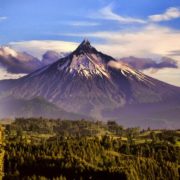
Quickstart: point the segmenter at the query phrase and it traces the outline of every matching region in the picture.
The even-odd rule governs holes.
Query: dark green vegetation
[[[9,125],[5,125],[5,141],[4,172],[4,179],[96,179],[100,179],[145,180],[163,179],[164,180],[179,180],[180,145],[179,147],[180,131],[160,130],[147,130],[140,131],[140,128],[132,128],[126,129],[112,121],[110,121],[106,124],[98,121],[96,122],[91,122],[83,120],[79,121],[52,120],[39,118],[40,119],[18,119]]]

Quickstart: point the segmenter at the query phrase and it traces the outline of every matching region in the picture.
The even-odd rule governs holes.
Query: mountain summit
[[[66,58],[59,61],[57,65],[59,70],[61,71],[62,70],[68,72],[74,76],[77,75],[83,76],[87,78],[97,75],[101,76],[101,77],[105,76],[108,77],[108,73],[106,69],[107,62],[105,62],[109,57],[109,60],[114,58],[105,56],[98,52],[95,48],[91,46],[90,42],[88,40],[84,40],[78,47],[75,51]]]
[[[78,54],[94,53],[95,53],[99,52],[92,46],[91,45],[90,41],[88,39],[84,39],[81,43],[73,53]]]
[[[84,51],[89,50],[93,48],[94,49],[91,45],[89,40],[88,39],[84,39],[80,45],[78,46],[77,50],[86,50]]]
[[[88,40],[84,40],[77,48],[77,49],[67,56],[58,60],[57,62],[46,66],[24,77],[14,81],[4,81],[0,83],[1,94],[8,96],[13,96],[17,98],[30,99],[37,97],[42,97],[48,101],[65,110],[71,112],[87,115],[100,120],[114,119],[125,125],[140,126],[146,127],[149,126],[162,127],[166,126],[171,127],[178,124],[180,100],[180,88],[159,81],[147,76],[126,64],[119,62],[112,57],[104,54],[95,49]],[[168,116],[172,114],[171,121],[166,120],[167,114],[165,111],[169,112]]]

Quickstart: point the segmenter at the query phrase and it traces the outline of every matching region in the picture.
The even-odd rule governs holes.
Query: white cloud
[[[151,69],[148,69],[143,71],[144,74],[145,72],[145,74],[150,76],[156,79],[158,79],[165,82],[176,86],[180,86],[180,68],[176,69],[168,68],[164,68],[162,69],[161,69],[157,71],[154,74],[153,71],[155,70]]]
[[[80,37],[86,37],[90,39],[95,38],[101,39],[105,42],[103,43],[94,44],[97,48],[115,57],[122,57],[131,55],[135,56],[144,57],[161,56],[165,56],[169,55],[169,52],[175,51],[179,51],[180,43],[177,39],[180,39],[180,31],[176,31],[172,29],[153,25],[149,25],[137,31],[117,31],[113,32],[99,31],[90,33],[72,34],[58,34],[61,35]],[[30,53],[35,54],[39,57],[43,53],[48,50],[54,50],[59,52],[63,52],[72,51],[78,46],[78,43],[72,42],[61,41],[45,40],[31,40],[33,41],[11,42],[10,45],[16,49],[22,51],[22,50],[30,52]],[[176,56],[173,55],[173,58],[180,61],[180,54]]]
[[[32,40],[30,41],[12,42],[9,43],[10,47],[11,46],[15,49],[19,51],[24,51],[28,52],[33,55],[39,58],[41,58],[42,54],[48,50],[53,50],[59,52],[68,52],[74,50],[78,45],[77,43],[73,42],[58,41],[50,40]]]
[[[25,75],[27,74],[15,74],[7,72],[6,69],[2,68],[0,68],[0,80],[5,79],[16,79],[21,77]]]
[[[112,7],[112,5],[109,5],[101,9],[96,13],[91,15],[90,17],[92,18],[99,19],[111,20],[120,22],[121,23],[127,24],[130,23],[145,23],[147,22],[143,20],[138,18],[126,17],[121,16],[113,12]]]
[[[149,20],[153,22],[167,21],[173,19],[180,18],[180,8],[172,7],[169,8],[164,12],[165,13],[153,15],[149,16]]]
[[[90,16],[91,18],[100,19],[111,20],[116,21],[120,23],[127,24],[132,23],[136,23],[145,24],[159,22],[164,21],[168,21],[173,19],[180,18],[180,8],[176,7],[171,7],[167,9],[164,13],[160,14],[149,15],[148,18],[144,19],[137,18],[131,17],[122,16],[114,12],[113,13],[113,9],[112,5],[109,5],[101,9],[96,13],[95,13]]]
[[[114,31],[116,32],[110,31],[112,32],[106,31],[99,31],[91,33],[75,34],[65,34],[63,35],[71,36],[75,36],[91,38],[98,38],[103,40],[106,42],[99,44],[97,44],[96,47],[101,50],[106,52],[107,53],[116,57],[120,57],[132,55],[135,56],[145,57],[160,56],[165,56],[169,55],[169,52],[177,50],[179,50],[180,45],[180,41],[177,41],[177,39],[180,39],[180,31],[176,31],[172,29],[159,26],[151,25],[149,25],[137,31]],[[180,61],[180,56],[174,56],[172,57]]]
[[[109,32],[103,31],[99,31],[90,33],[72,34],[58,34],[61,35],[82,37],[86,37],[90,39],[95,38],[101,39],[105,42],[102,43],[94,44],[97,48],[115,57],[122,57],[131,55],[136,56],[143,57],[162,56],[166,56],[171,54],[168,52],[179,51],[180,43],[177,39],[180,39],[180,31],[176,31],[172,29],[153,25],[149,25],[137,31],[113,31]],[[38,57],[42,55],[45,51],[50,50],[54,50],[59,52],[63,52],[72,51],[78,46],[78,43],[72,42],[61,41],[45,40],[31,40],[33,41],[11,42],[10,44],[12,47],[21,51],[23,50],[38,55]],[[173,53],[173,58],[180,61],[180,55],[174,56]]]
[[[0,18],[0,22],[7,19],[7,17],[5,16],[1,16]]]
[[[168,52],[179,51],[180,43],[179,38],[180,40],[180,31],[176,31],[172,29],[153,25],[149,25],[135,32],[131,31],[104,32],[100,32],[77,34],[65,34],[69,36],[87,37],[90,39],[92,38],[90,37],[102,39],[104,43],[92,44],[94,46],[99,50],[114,57],[123,57],[132,55],[138,57],[159,57],[171,55]],[[24,50],[34,54],[40,55],[39,56],[47,50],[54,50],[59,52],[63,52],[72,51],[78,46],[78,43],[71,42],[57,41],[26,41],[22,42],[16,42],[10,43],[13,47],[19,50]],[[170,83],[176,85],[180,86],[180,68],[176,69],[164,69],[152,74],[152,71],[143,71],[147,74],[153,77]],[[176,56],[173,54],[172,58],[178,61],[180,66],[180,56],[178,53]]]

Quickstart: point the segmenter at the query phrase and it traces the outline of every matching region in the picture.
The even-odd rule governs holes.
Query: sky
[[[66,51],[72,51],[84,38],[88,38],[95,47],[100,50],[115,57],[135,56],[138,57],[152,57],[158,59],[159,57],[166,56],[173,58],[180,64],[180,0],[94,0],[0,0],[0,45],[9,45],[20,51],[27,51],[38,57],[47,50]],[[180,68],[177,69],[167,68],[158,71],[152,74],[152,71],[148,70],[145,73],[161,80],[167,81],[172,84],[180,86]]]

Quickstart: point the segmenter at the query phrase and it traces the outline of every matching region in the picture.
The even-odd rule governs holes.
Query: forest
[[[22,118],[18,118],[10,123],[5,123],[1,125],[1,152],[2,156],[0,160],[3,167],[0,169],[4,179],[22,179],[33,180],[40,179],[44,180],[48,179],[57,180],[82,179],[89,179],[102,180],[106,179],[139,180],[178,180],[180,172],[180,130],[152,130],[149,128],[145,130],[138,127],[130,128],[126,128],[113,121],[106,122],[81,120],[73,121],[56,119],[58,120],[39,118],[32,118],[26,119]]]

